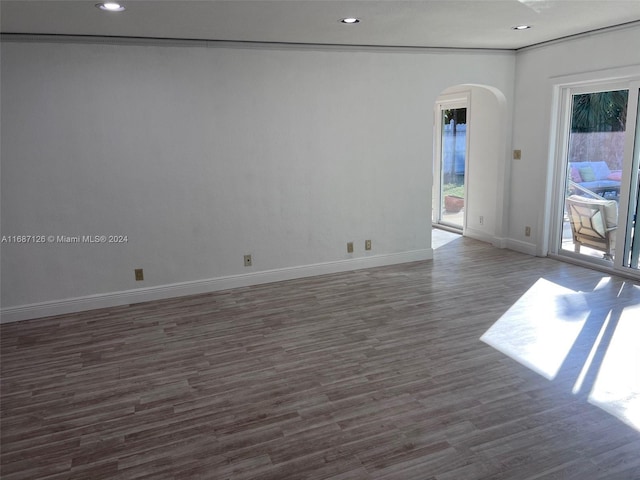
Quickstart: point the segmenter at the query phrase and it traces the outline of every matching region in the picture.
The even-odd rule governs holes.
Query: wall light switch
[[[521,150],[513,150],[513,159],[516,160],[521,160]]]

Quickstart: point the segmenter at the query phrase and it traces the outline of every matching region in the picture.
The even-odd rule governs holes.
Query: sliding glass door
[[[640,235],[639,231],[640,213],[640,128],[640,82],[633,83],[632,98],[635,102],[635,108],[629,117],[635,125],[632,135],[628,135],[627,142],[625,148],[630,152],[628,164],[623,172],[623,179],[628,179],[628,193],[624,187],[622,193],[627,200],[626,213],[623,218],[621,239],[625,238],[623,248],[616,264],[623,268],[640,272]]]
[[[639,272],[640,238],[637,231],[639,153],[638,100],[639,82],[624,82],[616,84],[567,88],[563,90],[563,144],[559,151],[561,168],[558,172],[560,201],[556,243],[558,254],[602,265],[634,272]]]

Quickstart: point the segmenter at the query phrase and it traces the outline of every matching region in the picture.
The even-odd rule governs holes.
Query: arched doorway
[[[508,124],[506,98],[500,90],[486,85],[465,84],[447,88],[437,97],[434,108],[435,121],[432,224],[437,227],[451,229],[467,236],[502,246],[507,213],[505,207],[508,197],[507,185],[510,147],[507,143]],[[447,196],[453,196],[457,203],[451,201]]]

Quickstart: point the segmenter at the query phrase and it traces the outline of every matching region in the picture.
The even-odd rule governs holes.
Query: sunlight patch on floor
[[[614,416],[640,432],[640,299],[637,285],[625,282],[619,289],[610,277],[603,277],[591,292],[578,292],[541,278],[480,338],[484,342],[551,381],[557,380],[565,383],[573,393]],[[618,289],[612,297],[611,288]]]
[[[462,237],[459,233],[455,233],[444,230],[437,228],[432,228],[432,247],[434,250],[456,240],[458,240]]]
[[[611,312],[609,312],[605,319],[595,340],[594,341],[588,356],[583,365],[576,381],[571,392],[578,395],[583,389],[583,385],[588,374],[591,369],[598,351],[601,347],[602,341],[611,320]]]
[[[589,396],[589,402],[599,407],[640,431],[640,305],[625,307],[621,314],[598,373],[596,380]]]
[[[543,279],[539,279],[482,337],[481,340],[550,380],[555,377],[581,330],[589,314],[589,309],[583,294]]]

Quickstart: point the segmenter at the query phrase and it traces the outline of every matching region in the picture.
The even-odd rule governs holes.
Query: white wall
[[[553,44],[532,48],[518,52],[516,63],[515,103],[513,137],[513,149],[522,149],[522,160],[512,162],[509,219],[509,247],[515,249],[540,255],[546,254],[545,243],[548,236],[548,214],[551,204],[546,199],[551,182],[547,179],[554,146],[550,142],[554,86],[564,77],[570,76],[608,79],[614,69],[631,66],[640,67],[640,26],[626,28],[584,36]],[[532,236],[526,238],[524,234],[526,224],[532,226]]]
[[[432,171],[433,104],[439,92],[451,84],[472,83],[494,86],[512,100],[514,57],[512,53],[264,48],[53,43],[6,41],[2,42],[2,82],[2,235],[128,235],[128,244],[2,244],[2,304],[5,321],[298,276],[431,257],[430,222]],[[145,282],[134,282],[133,268],[145,268]],[[243,268],[243,254],[252,253],[254,267]],[[364,253],[364,239],[373,239],[373,251]],[[355,254],[346,254],[346,241],[355,241]]]

